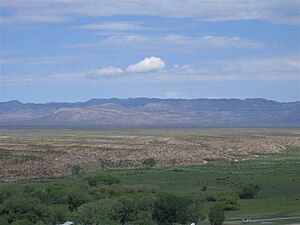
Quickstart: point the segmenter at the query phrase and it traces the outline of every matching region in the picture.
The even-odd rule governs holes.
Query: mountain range
[[[3,126],[154,126],[219,127],[300,127],[300,101],[294,102],[279,102],[260,98],[250,99],[170,99],[148,98],[136,98],[122,99],[112,98],[110,99],[92,99],[86,102],[66,103],[58,102],[41,104],[27,103],[22,103],[16,100],[5,102],[0,102],[0,125]]]

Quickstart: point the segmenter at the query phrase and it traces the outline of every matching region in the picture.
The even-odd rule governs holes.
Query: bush
[[[101,187],[96,187],[90,188],[89,193],[94,196],[95,199],[112,198],[118,197],[119,196],[125,194],[125,190],[123,188],[119,187],[103,186],[99,186]]]
[[[142,193],[140,192],[147,193],[153,193],[153,194],[158,192],[159,188],[159,186],[151,185],[126,185],[124,186],[123,186],[126,192],[129,193]]]
[[[84,173],[84,170],[79,166],[81,165],[74,165],[72,168],[71,173],[72,171],[72,177],[75,178],[81,178]]]
[[[35,191],[29,194],[33,197],[35,197],[41,200],[41,202],[46,203],[58,204],[62,204],[66,202],[67,198],[67,196],[69,193],[66,189],[60,188],[56,188],[52,185],[46,185],[46,187]]]
[[[22,220],[24,225],[29,223],[29,222],[34,223],[35,223],[40,220],[41,220],[48,224],[52,221],[54,222],[53,220],[53,216],[52,211],[48,208],[49,207],[40,203],[39,199],[38,199],[25,196],[19,196],[15,195],[10,197],[3,202],[0,207],[0,217],[3,217],[2,218],[10,223],[15,222],[19,222],[15,224],[23,224],[17,220]],[[28,222],[24,222],[26,220],[30,221]]]
[[[210,193],[211,194],[207,194],[206,197],[206,201],[211,202],[213,202],[217,201],[217,197],[218,198],[216,194]]]
[[[105,184],[111,185],[113,184],[117,184],[121,182],[117,177],[112,176],[108,175],[109,176],[103,176],[99,177],[99,181]]]
[[[232,195],[224,195],[226,196],[222,196],[219,200],[223,207],[225,211],[230,211],[239,209],[240,204],[237,197]]]
[[[251,199],[255,198],[258,192],[262,189],[261,185],[254,183],[248,183],[247,185],[243,187],[243,189],[240,194],[239,197],[242,199]]]
[[[136,222],[141,220],[145,224],[146,221],[151,221],[152,214],[154,205],[154,198],[150,194],[140,193],[139,193],[131,195],[125,196],[120,197],[114,207],[114,209],[116,216],[121,224],[125,224],[128,222],[134,222],[134,224],[141,224]]]
[[[208,189],[207,186],[204,186],[200,189],[204,192]]]
[[[98,182],[97,178],[93,177],[95,178],[92,178],[88,180],[88,184],[91,186],[97,186]]]
[[[75,222],[75,224],[104,224],[115,225],[119,224],[114,220],[114,214],[112,209],[112,205],[115,203],[111,200],[102,200],[100,201],[96,201],[83,204],[79,207],[78,207],[77,211],[72,213],[70,219],[71,220]]]
[[[199,210],[200,205],[194,203],[192,199],[187,197],[181,197],[173,194],[165,193],[160,193],[157,197],[154,208],[153,217],[158,223],[178,223],[185,224],[189,222],[197,222],[200,217],[201,219],[200,208]]]
[[[122,181],[116,177],[108,175],[104,176],[98,176],[91,178],[90,178],[88,182],[90,186],[96,186],[100,183],[109,185],[116,184],[120,183]]]
[[[222,205],[218,204],[216,204],[212,207],[211,208],[208,216],[209,222],[213,225],[222,225],[225,219],[225,213]]]
[[[86,194],[79,194],[81,195],[72,193],[70,194],[69,195],[67,201],[69,209],[71,212],[76,211],[78,207],[84,203],[88,202],[89,200],[89,196]]]
[[[142,165],[147,168],[149,169],[150,168],[154,167],[156,163],[155,159],[153,158],[150,158],[143,160]]]

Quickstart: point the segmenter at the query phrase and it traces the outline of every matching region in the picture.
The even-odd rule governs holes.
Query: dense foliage
[[[187,222],[191,223],[193,222],[197,222],[200,217],[201,219],[201,211],[199,202],[195,202],[192,198],[184,196],[178,196],[173,194],[165,193],[160,193],[157,197],[154,207],[154,212],[153,217],[157,222],[162,223],[171,223],[169,224],[175,223],[186,224]]]
[[[0,224],[41,225],[54,224],[61,223],[67,220],[75,221],[76,225],[121,224],[150,225],[170,223],[175,223],[185,224],[198,221],[200,219],[204,218],[201,212],[201,202],[190,196],[184,196],[167,193],[157,193],[155,188],[144,186],[128,186],[119,184],[120,180],[112,176],[104,175],[98,175],[92,178],[77,180],[77,185],[72,187],[64,183],[53,185],[46,184],[38,188],[31,185],[27,185],[19,192],[13,190],[0,193]],[[68,210],[58,210],[55,206],[66,205]],[[90,180],[97,180],[96,184],[91,185]]]
[[[261,189],[261,185],[254,183],[249,183],[243,187],[243,189],[240,194],[240,198],[243,199],[251,199],[255,198],[255,197]]]
[[[220,204],[216,204],[212,207],[211,207],[208,217],[209,218],[209,222],[213,225],[222,225],[225,219],[225,214],[223,206]]]

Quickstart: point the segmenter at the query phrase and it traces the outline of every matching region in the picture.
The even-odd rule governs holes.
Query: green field
[[[23,182],[9,183],[0,183],[0,193],[4,193],[8,191],[12,193],[37,193],[51,187],[52,197],[60,200],[43,202],[54,209],[64,212],[64,218],[67,219],[70,213],[64,199],[68,193],[82,193],[90,195],[89,201],[95,200],[92,190],[96,188],[105,188],[109,191],[95,198],[99,199],[108,197],[112,199],[116,196],[137,192],[165,192],[174,193],[178,195],[192,196],[201,201],[203,214],[207,216],[209,209],[220,197],[229,193],[233,195],[238,195],[244,185],[250,182],[258,183],[262,185],[262,189],[258,194],[255,199],[239,200],[240,205],[238,210],[230,211],[226,211],[226,220],[228,221],[245,217],[258,218],[265,218],[280,217],[300,215],[300,148],[291,148],[287,151],[279,154],[267,155],[262,154],[256,158],[231,162],[229,161],[215,161],[204,165],[183,167],[174,165],[171,167],[146,169],[142,168],[132,169],[110,169],[95,171],[85,171],[83,178],[79,178],[73,179],[69,177],[43,180],[35,180]],[[88,183],[87,177],[92,177],[97,175],[104,176],[109,175],[120,179],[121,183],[109,185],[105,184],[99,184],[95,187],[91,187]],[[273,222],[277,224],[283,224],[287,222]],[[296,219],[292,221],[295,223],[300,221]]]
[[[135,185],[136,184],[155,185],[159,186],[160,191],[180,193],[189,193],[195,195],[221,195],[225,193],[237,193],[245,183],[252,182],[258,182],[264,187],[255,199],[240,201],[241,205],[239,210],[227,212],[227,218],[252,216],[253,217],[268,217],[279,216],[300,215],[300,154],[299,149],[282,154],[270,155],[261,155],[259,159],[245,161],[243,162],[217,162],[201,166],[174,168],[167,168],[152,170],[113,171],[109,172],[120,178],[123,184]],[[209,187],[204,193],[201,189],[204,186]],[[209,202],[205,205],[210,206]]]

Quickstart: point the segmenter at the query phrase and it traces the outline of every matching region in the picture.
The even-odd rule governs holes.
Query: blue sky
[[[16,99],[24,102],[83,101],[93,98],[117,98],[140,97],[181,98],[264,98],[282,101],[300,101],[300,61],[299,57],[300,45],[299,13],[300,9],[299,0],[270,0],[266,1],[256,0],[209,0],[154,0],[150,1],[134,0],[111,1],[96,0],[1,0],[1,84],[0,101],[6,101]]]

